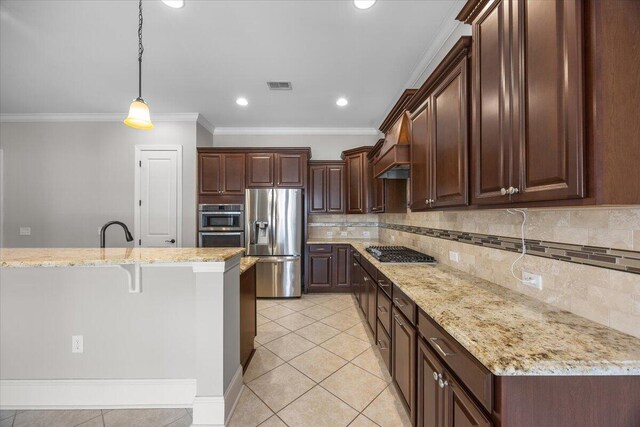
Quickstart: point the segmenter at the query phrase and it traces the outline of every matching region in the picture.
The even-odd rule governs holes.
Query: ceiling
[[[156,0],[144,0],[144,20],[143,95],[153,113],[198,112],[217,127],[377,127],[407,85],[413,85],[425,62],[452,29],[454,17],[463,5],[458,1],[421,1],[379,0],[370,10],[358,10],[350,0],[244,1],[225,1],[187,0],[184,9],[172,9]],[[137,1],[128,0],[26,1],[2,1],[0,5],[0,110],[1,114],[126,113],[130,101],[137,96]],[[292,81],[293,91],[268,91],[267,80]],[[343,95],[350,101],[346,108],[336,107],[335,100]],[[235,98],[245,96],[250,103],[246,108],[236,105]]]

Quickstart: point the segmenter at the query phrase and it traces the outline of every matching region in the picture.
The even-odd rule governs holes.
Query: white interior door
[[[139,247],[177,247],[181,245],[179,202],[180,190],[181,151],[177,149],[149,149],[142,147],[138,149],[139,189],[138,211],[139,217],[137,242]]]

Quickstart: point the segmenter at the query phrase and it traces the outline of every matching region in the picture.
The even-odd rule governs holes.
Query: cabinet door
[[[223,186],[222,190],[224,194],[232,194],[241,195],[245,193],[245,154],[241,153],[237,154],[223,154]]]
[[[431,155],[430,151],[432,135],[431,124],[431,110],[430,99],[427,99],[423,105],[412,115],[412,134],[410,146],[411,152],[411,158],[410,191],[411,195],[410,206],[411,210],[415,211],[424,210],[430,207],[427,199],[431,199]]]
[[[345,211],[344,199],[345,199],[344,193],[345,181],[344,183],[345,167],[342,165],[327,166],[327,185],[326,189],[327,193],[326,198],[326,210],[330,213],[344,213]]]
[[[247,153],[246,157],[247,171],[247,188],[260,187],[274,187],[274,153]]]
[[[519,176],[514,176],[514,188],[520,183],[519,194],[511,198],[515,201],[532,201],[557,200],[584,197],[583,165],[584,161],[584,112],[582,42],[583,38],[582,15],[583,2],[576,0],[513,0],[513,40],[514,74],[518,89],[513,95],[513,116],[514,164],[520,158]]]
[[[350,261],[350,275],[349,277],[352,291],[358,302],[358,305],[360,305],[360,295],[361,277],[358,270],[359,266],[354,255],[354,251],[350,251],[352,255]]]
[[[415,367],[416,357],[416,330],[406,318],[393,306],[392,339],[392,375],[400,393],[399,394],[408,410],[412,421],[415,420],[415,409],[416,371]]]
[[[386,180],[373,177],[372,180],[372,187],[371,191],[372,199],[372,212],[377,213],[385,213],[385,186]]]
[[[308,291],[313,292],[313,291],[326,292],[331,291],[333,280],[333,256],[330,254],[308,254],[308,267],[307,271],[308,277]]]
[[[359,266],[359,273],[361,278],[360,295],[360,306],[366,318],[368,311],[368,287],[371,280],[366,272],[362,266]]]
[[[509,198],[501,195],[501,189],[507,189],[511,183],[512,150],[510,127],[510,92],[511,82],[509,44],[509,0],[498,0],[488,5],[475,20],[472,27],[474,48],[473,94],[472,155],[473,204],[492,204],[509,202]]]
[[[370,278],[367,282],[368,287],[367,290],[367,320],[371,329],[375,338],[376,335],[377,311],[377,285],[375,281]]]
[[[445,370],[439,361],[437,357],[423,341],[419,339],[418,344],[417,371],[417,427],[442,427],[444,420],[444,390],[439,385],[439,380],[443,377]]]
[[[366,205],[365,190],[363,181],[366,172],[364,158],[363,154],[356,154],[358,155],[348,156],[346,160],[347,176],[347,214],[359,214],[366,213]]]
[[[459,383],[446,371],[444,379],[445,385],[443,389],[445,397],[444,406],[444,427],[491,427],[492,423],[476,403],[472,399],[461,387]]]
[[[333,284],[336,289],[335,290],[341,291],[350,289],[350,263],[351,253],[349,245],[334,245],[334,252],[333,254],[335,262],[333,266],[334,268],[334,277]]]
[[[205,195],[220,195],[223,189],[222,184],[223,180],[222,171],[223,166],[221,154],[203,153],[199,155],[199,193]]]
[[[432,196],[433,202],[431,207],[456,206],[468,205],[468,113],[467,95],[468,91],[467,72],[468,62],[465,55],[460,61],[448,74],[440,85],[435,88],[431,98],[432,108],[433,137],[431,151],[433,158],[432,162],[433,172]]]
[[[283,154],[277,153],[275,158],[276,170],[276,186],[290,188],[300,188],[304,187],[306,170],[307,165],[306,159],[306,155],[302,154]]]
[[[313,165],[309,167],[309,195],[308,197],[309,213],[327,213],[327,166],[323,165]]]

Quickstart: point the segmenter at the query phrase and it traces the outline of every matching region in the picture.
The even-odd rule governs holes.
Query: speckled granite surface
[[[259,258],[255,257],[243,257],[241,258],[240,267],[240,274],[244,273],[246,271],[256,264]]]
[[[338,239],[334,240],[322,239],[317,243],[350,243],[377,268],[405,292],[417,305],[472,354],[495,375],[640,375],[640,339],[628,335],[500,286],[443,265],[415,264],[388,264],[380,263],[367,253],[365,247],[379,242]]]
[[[0,267],[4,268],[33,267],[54,267],[89,266],[117,264],[155,263],[219,262],[227,260],[244,253],[244,248],[108,248],[104,249],[98,248],[6,248],[0,250]]]

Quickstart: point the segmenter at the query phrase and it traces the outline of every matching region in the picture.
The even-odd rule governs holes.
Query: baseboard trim
[[[237,370],[232,379],[230,384],[228,388],[225,392],[224,398],[225,404],[225,421],[226,419],[225,425],[229,423],[241,395],[244,387],[243,378],[243,368],[240,364]]]
[[[5,409],[83,409],[100,408],[104,409],[133,408],[187,408],[192,407],[196,390],[196,379],[97,379],[95,380],[0,380],[0,408]]]

